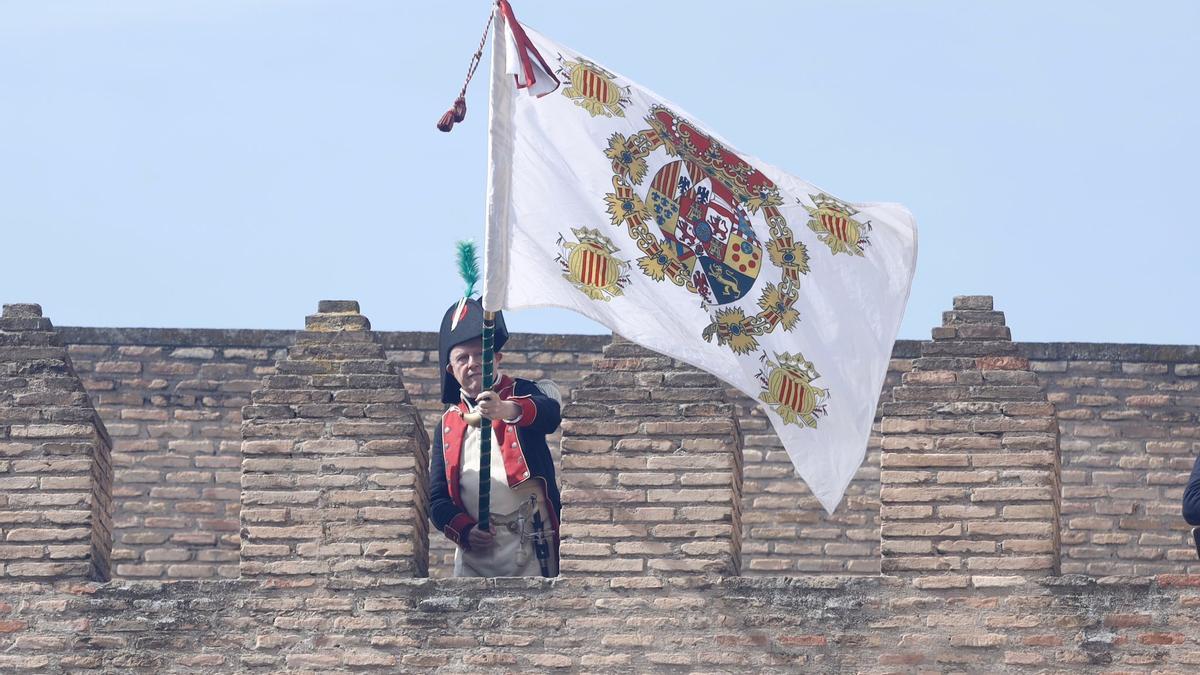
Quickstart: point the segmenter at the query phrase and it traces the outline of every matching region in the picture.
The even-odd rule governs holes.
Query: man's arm
[[[1183,507],[1182,511],[1185,519],[1190,525],[1200,525],[1200,457],[1198,457],[1192,471],[1188,486],[1185,490],[1183,498]]]
[[[439,420],[430,450],[429,491],[430,518],[434,525],[456,544],[465,549],[470,549],[469,532],[477,522],[454,503],[449,494],[443,448],[441,421]]]
[[[561,423],[561,398],[557,386],[547,379],[536,383],[526,381],[519,381],[513,396],[509,400],[521,407],[520,417],[516,425],[544,435],[552,434]]]

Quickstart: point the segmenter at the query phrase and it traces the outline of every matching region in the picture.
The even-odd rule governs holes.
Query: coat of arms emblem
[[[815,428],[818,418],[826,414],[825,404],[829,396],[828,390],[817,387],[812,383],[820,376],[814,365],[800,354],[776,354],[777,363],[763,355],[762,359],[767,373],[760,371],[759,378],[764,387],[758,398],[772,407],[785,423]]]
[[[607,301],[615,296],[622,295],[624,286],[630,282],[627,272],[630,263],[616,259],[614,253],[618,250],[609,239],[596,230],[586,228],[570,229],[578,241],[569,241],[560,234],[557,243],[561,251],[556,259],[563,269],[563,277],[591,299]]]
[[[665,106],[653,106],[645,120],[650,127],[631,136],[613,133],[606,156],[612,163],[614,191],[605,197],[614,226],[624,224],[644,255],[637,260],[640,270],[655,281],[667,280],[696,294],[704,307],[729,305],[751,294],[767,260],[781,269],[781,281],[764,286],[758,300],[759,313],[748,315],[740,308],[715,309],[703,336],[742,354],[758,348],[757,338],[779,327],[790,331],[799,316],[793,306],[799,295],[799,276],[808,273],[808,253],[795,238],[779,208],[782,203],[779,190],[769,178]],[[770,239],[764,244],[757,232],[768,232]]]
[[[615,83],[615,75],[595,63],[582,58],[567,60],[560,57],[559,75],[570,84],[562,90],[563,95],[573,100],[575,104],[588,111],[591,116],[624,117],[624,106],[629,104],[629,86],[621,87]]]
[[[853,217],[859,212],[849,205],[825,194],[812,195],[813,206],[804,206],[811,216],[807,226],[820,236],[817,237],[830,248],[832,254],[844,253],[861,257],[865,256],[863,248],[869,244],[870,222],[861,223]]]

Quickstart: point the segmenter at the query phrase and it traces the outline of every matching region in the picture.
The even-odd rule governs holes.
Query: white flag
[[[864,457],[880,391],[911,286],[916,256],[915,221],[900,204],[844,202],[803,180],[739,152],[682,109],[628,79],[516,22],[502,1],[493,40],[484,306],[489,310],[552,306],[578,311],[632,341],[712,373],[760,403],[801,476],[827,511],[833,513]]]

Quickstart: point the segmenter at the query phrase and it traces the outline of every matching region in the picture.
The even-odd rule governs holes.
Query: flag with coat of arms
[[[880,392],[912,282],[917,255],[914,217],[900,204],[849,202],[739,151],[678,106],[600,64],[519,24],[506,0],[499,1],[494,16],[489,137],[484,306],[488,311],[551,306],[577,311],[634,342],[712,373],[760,403],[798,472],[826,510],[832,514],[864,458]]]

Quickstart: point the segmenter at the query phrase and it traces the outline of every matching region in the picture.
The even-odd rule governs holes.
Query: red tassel
[[[466,102],[464,97],[460,96],[456,100],[451,108],[442,116],[437,124],[437,128],[443,132],[447,132],[451,131],[455,123],[461,122],[465,119],[466,111]]]
[[[466,105],[465,94],[470,81],[481,59],[482,54],[492,23],[492,17],[489,12],[489,19],[477,50],[472,57],[465,80],[459,96],[451,107],[438,121],[437,128],[443,132],[451,131],[455,123],[462,122],[466,115]]]

